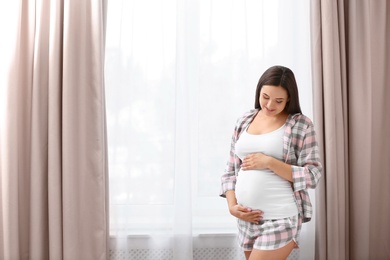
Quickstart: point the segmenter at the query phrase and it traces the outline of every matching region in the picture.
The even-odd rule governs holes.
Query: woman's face
[[[286,90],[282,87],[280,86],[264,85],[261,90],[259,100],[261,108],[264,113],[269,116],[276,116],[282,113],[283,113],[284,110],[288,101],[288,94]]]

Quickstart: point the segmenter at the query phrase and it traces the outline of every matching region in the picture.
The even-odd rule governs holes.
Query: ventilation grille
[[[133,249],[129,250],[110,250],[110,260],[173,260],[173,253],[172,249]],[[245,258],[243,252],[238,248],[197,248],[193,250],[193,260],[244,260]],[[293,250],[287,260],[299,260],[299,250]]]

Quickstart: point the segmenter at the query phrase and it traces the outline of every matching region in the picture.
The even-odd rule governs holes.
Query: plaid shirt
[[[292,168],[292,176],[293,180],[292,185],[299,212],[303,222],[307,222],[311,220],[313,210],[307,190],[309,188],[315,188],[321,176],[322,168],[319,156],[318,146],[312,121],[307,117],[301,114],[289,115],[286,122],[286,126],[283,139],[283,156],[285,163],[290,164]],[[232,137],[230,154],[225,171],[221,179],[221,191],[220,196],[224,197],[227,190],[235,190],[236,178],[240,169],[241,161],[235,153],[235,145],[241,133],[250,123],[256,115],[258,111],[256,108],[242,115],[238,120]]]

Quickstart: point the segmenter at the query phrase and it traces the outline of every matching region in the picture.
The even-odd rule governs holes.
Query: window
[[[180,225],[192,230],[192,234],[236,233],[235,220],[229,215],[225,200],[219,197],[220,178],[223,173],[229,152],[231,136],[236,119],[244,112],[253,107],[257,81],[266,68],[276,64],[285,65],[293,70],[297,78],[303,112],[311,117],[311,86],[309,20],[309,1],[259,1],[255,0],[239,1],[214,0],[210,1],[136,0],[131,1],[109,0],[108,13],[106,55],[106,82],[110,185],[110,228],[112,236],[147,235],[171,233]]]

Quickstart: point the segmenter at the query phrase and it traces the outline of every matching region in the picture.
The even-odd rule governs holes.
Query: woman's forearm
[[[279,160],[272,157],[269,157],[267,165],[268,170],[269,169],[280,176],[281,177],[291,182],[293,182],[292,172],[292,168],[290,164],[285,163]]]
[[[227,192],[225,193],[229,209],[234,206],[237,205],[237,201],[236,197],[235,192],[234,190],[227,190],[229,191],[225,191]]]

